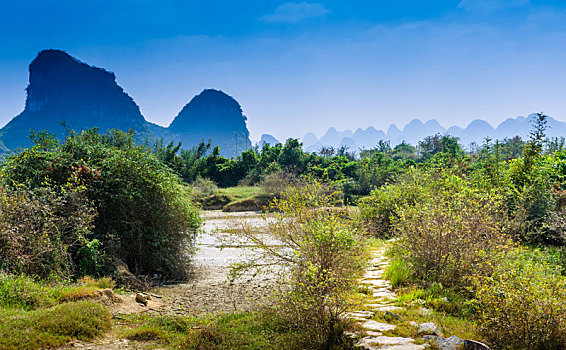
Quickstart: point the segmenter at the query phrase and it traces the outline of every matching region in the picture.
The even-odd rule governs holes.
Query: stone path
[[[347,314],[347,318],[357,320],[363,331],[356,333],[350,335],[359,339],[355,345],[362,349],[371,350],[383,349],[392,350],[420,350],[425,349],[426,345],[415,344],[412,338],[386,336],[382,332],[389,332],[395,330],[395,325],[379,322],[372,319],[377,312],[393,312],[401,308],[392,304],[392,299],[397,298],[388,281],[383,278],[383,274],[389,263],[382,249],[374,252],[369,267],[360,283],[370,289],[373,297],[373,302],[366,305],[364,310],[355,311]]]

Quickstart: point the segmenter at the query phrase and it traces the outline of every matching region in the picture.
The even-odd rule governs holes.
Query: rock
[[[440,350],[459,350],[463,348],[465,341],[460,338],[456,336],[452,336],[448,338],[443,338],[438,336],[430,335],[426,335],[422,337],[427,340],[431,340]]]
[[[419,325],[417,333],[420,335],[432,335],[441,336],[441,332],[438,329],[434,323],[430,322],[428,323],[423,323]]]
[[[378,291],[373,293],[373,297],[375,298],[386,299],[392,299],[396,297],[396,296],[393,292],[389,291]]]
[[[377,336],[379,337],[374,337],[373,339],[377,344],[384,345],[395,345],[412,343],[415,341],[411,338],[399,337]]]
[[[381,332],[369,331],[364,332],[367,334],[365,335],[372,336],[381,336],[382,334]]]
[[[486,345],[482,343],[476,341],[470,340],[465,340],[464,343],[464,347],[463,345],[464,350],[490,350],[490,348]]]
[[[180,141],[189,148],[204,140],[212,139],[212,145],[220,145],[220,152],[222,156],[233,157],[237,156],[243,151],[252,147],[246,123],[247,118],[243,114],[241,106],[234,98],[221,91],[212,89],[206,89],[190,100],[173,120],[168,129],[174,140]]]
[[[389,312],[401,310],[404,308],[397,306],[393,305],[373,304],[369,304],[368,307],[370,307],[380,312]]]
[[[384,332],[382,331],[389,331],[393,330],[397,327],[394,325],[383,323],[378,322],[373,320],[369,320],[361,324],[361,327],[367,330]]]
[[[374,316],[375,314],[374,312],[370,311],[353,311],[355,312],[350,312],[345,314],[345,318],[370,318]]]
[[[65,130],[59,122],[66,122],[67,127],[72,127],[77,133],[88,128],[97,127],[102,131],[109,129],[118,129],[126,131],[132,129],[141,134],[149,134],[148,124],[140,112],[139,108],[132,98],[116,83],[116,78],[114,74],[101,68],[94,67],[82,62],[60,50],[44,50],[32,61],[29,67],[29,84],[27,88],[27,97],[24,111],[14,118],[1,130],[2,140],[7,148],[12,149],[19,147],[29,147],[33,144],[28,137],[30,128],[37,131],[46,130],[55,134],[60,140],[65,138]]]
[[[143,306],[147,306],[148,302],[147,296],[145,294],[141,293],[137,293],[135,296],[135,301],[139,303],[145,305]]]
[[[419,345],[411,343],[406,343],[408,344],[404,344],[390,345],[381,346],[377,349],[384,350],[424,350],[426,347],[426,345]]]

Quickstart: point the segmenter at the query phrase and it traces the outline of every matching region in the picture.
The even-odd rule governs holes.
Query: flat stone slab
[[[370,305],[366,305],[376,311],[383,312],[389,311],[389,312],[401,310],[404,308],[397,306],[393,305],[373,304],[368,304]]]
[[[412,338],[400,337],[377,336],[372,339],[378,344],[383,345],[396,345],[403,344],[414,343],[414,340]]]
[[[364,347],[367,349],[380,349],[384,346],[403,345],[414,344],[414,340],[410,338],[399,337],[395,337],[379,336],[375,337],[369,336],[370,337],[365,337],[359,340],[355,345],[358,346]],[[381,347],[374,347],[378,345]]]
[[[380,270],[369,270],[365,272],[364,277],[366,279],[382,278],[381,277],[384,271]]]
[[[365,279],[360,282],[363,284],[368,284],[374,286],[381,287],[385,287],[390,286],[390,284],[389,282],[382,279]]]
[[[372,331],[367,331],[364,333],[368,336],[372,336],[374,337],[384,335],[380,332]]]
[[[396,298],[396,296],[393,292],[389,291],[377,291],[373,293],[373,298],[380,298],[382,299],[387,298],[391,299]]]
[[[354,311],[352,312],[346,313],[345,316],[347,318],[359,317],[362,318],[370,318],[374,316],[375,314],[375,312],[371,311]]]
[[[373,349],[388,350],[421,350],[425,349],[428,345],[419,345],[411,343],[407,344],[389,345],[378,347],[380,348],[375,348]]]
[[[397,327],[394,325],[383,323],[378,322],[373,320],[369,320],[361,324],[361,327],[367,330],[374,331],[384,332],[385,331],[391,331],[393,330]]]

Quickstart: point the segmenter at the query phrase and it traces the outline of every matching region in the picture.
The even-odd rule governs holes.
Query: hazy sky
[[[248,118],[248,126],[255,141],[264,132],[280,138],[299,137],[312,130],[319,136],[331,126],[341,129],[374,127],[385,128],[392,123],[402,126],[412,119],[436,119],[445,126],[464,125],[480,117],[495,126],[506,118],[542,111],[560,120],[566,120],[566,0],[409,0],[304,1],[290,2],[266,0],[247,1],[129,0],[47,0],[27,1],[3,0],[0,4],[0,125],[4,124],[23,109],[28,76],[27,66],[41,49],[60,48],[83,61],[116,72],[118,83],[135,99],[147,120],[166,126],[191,98],[205,88],[221,89],[238,100]]]

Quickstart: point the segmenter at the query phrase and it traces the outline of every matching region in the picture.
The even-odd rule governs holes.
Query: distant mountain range
[[[137,141],[152,140],[162,138],[166,141],[181,141],[184,148],[191,148],[203,140],[221,146],[221,154],[227,156],[236,156],[251,146],[245,117],[240,106],[236,100],[222,91],[207,89],[192,99],[179,113],[167,128],[146,121],[134,100],[116,83],[114,74],[101,68],[94,67],[82,62],[60,50],[43,50],[32,62],[29,67],[29,83],[24,111],[7,123],[0,131],[0,149],[6,151],[33,145],[28,137],[31,130],[39,131],[46,130],[60,138],[64,138],[65,130],[62,124],[76,132],[97,126],[102,132],[108,129],[135,130]]]
[[[469,147],[472,142],[480,144],[487,138],[494,140],[519,136],[524,140],[528,138],[532,126],[531,121],[533,114],[526,117],[508,118],[495,128],[485,121],[481,120],[474,120],[466,127],[452,126],[448,128],[443,127],[434,119],[423,122],[417,119],[411,121],[401,130],[395,124],[391,124],[386,132],[370,127],[364,130],[359,127],[354,133],[350,130],[339,131],[332,127],[320,138],[311,132],[307,133],[302,139],[304,149],[308,152],[314,152],[325,146],[339,147],[346,146],[351,150],[368,149],[375,147],[380,140],[390,141],[392,147],[404,141],[415,146],[426,137],[437,134],[445,134],[458,137],[462,145]],[[547,124],[547,137],[566,137],[566,123],[549,117]]]
[[[182,142],[183,148],[191,148],[200,142],[211,140],[211,144],[220,146],[222,155],[232,157],[251,147],[246,121],[239,103],[232,97],[219,90],[206,89],[189,101],[166,128],[147,121],[141,113],[137,104],[116,82],[114,73],[84,63],[60,50],[43,50],[29,65],[29,83],[24,111],[7,123],[0,131],[0,152],[31,146],[30,131],[46,130],[63,139],[66,127],[76,132],[97,126],[102,132],[108,129],[135,130],[138,142],[151,141],[161,138],[166,142]],[[446,128],[433,119],[425,122],[415,119],[401,129],[392,123],[386,131],[373,128],[339,131],[332,127],[319,138],[314,133],[307,133],[302,139],[304,149],[308,152],[318,151],[324,146],[347,146],[350,150],[369,149],[375,147],[380,140],[389,140],[393,146],[404,141],[414,145],[428,136],[436,134],[446,134],[458,137],[464,146],[469,146],[472,142],[481,143],[486,138],[501,139],[519,136],[526,140],[531,128],[530,117],[508,118],[495,128],[483,120],[474,120],[465,128],[454,126]],[[549,118],[547,136],[552,137],[566,136],[566,123]],[[263,134],[258,144],[261,148],[265,144],[275,145],[280,142],[269,134]]]

